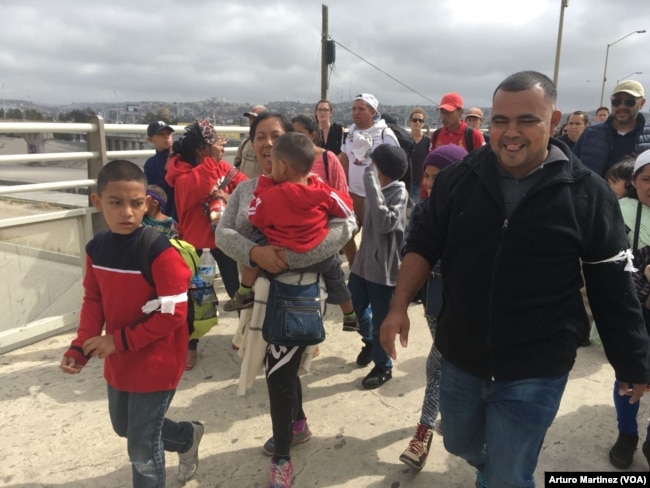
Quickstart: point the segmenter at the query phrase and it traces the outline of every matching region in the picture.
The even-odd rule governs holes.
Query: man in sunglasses
[[[624,80],[617,84],[612,93],[610,100],[612,110],[608,118],[602,123],[587,127],[574,146],[573,151],[585,165],[603,177],[608,168],[628,154],[640,153],[650,148],[650,122],[640,113],[645,103],[643,86],[635,80]]]
[[[415,142],[415,146],[411,158],[412,182],[409,192],[410,196],[414,203],[418,203],[426,194],[421,185],[422,181],[423,163],[429,151],[429,139],[424,132],[426,121],[426,114],[422,107],[415,107],[412,111],[409,118],[409,126],[411,130],[411,136]]]

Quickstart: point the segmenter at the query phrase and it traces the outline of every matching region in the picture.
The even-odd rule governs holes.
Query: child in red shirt
[[[141,169],[129,160],[114,160],[103,167],[97,178],[97,192],[90,195],[94,205],[103,215],[110,229],[97,235],[86,245],[86,269],[83,282],[84,294],[77,336],[63,356],[60,366],[65,373],[78,375],[91,357],[104,358],[104,376],[108,385],[109,414],[113,428],[118,435],[127,438],[128,452],[132,465],[134,487],[145,486],[165,486],[164,450],[179,452],[178,480],[185,482],[193,476],[198,466],[198,447],[204,431],[200,422],[176,422],[164,417],[184,369],[188,337],[187,317],[187,292],[191,273],[183,259],[162,233],[151,248],[154,257],[151,270],[156,289],[150,286],[140,272],[138,259],[143,217],[150,199],[146,192],[146,179]]]
[[[346,218],[352,214],[352,201],[349,195],[338,192],[310,173],[314,159],[313,142],[300,132],[290,132],[281,136],[274,142],[272,150],[272,177],[260,175],[249,210],[249,219],[259,232],[252,240],[286,248],[296,252],[306,252],[317,246],[326,236],[329,216]],[[328,302],[340,305],[344,315],[344,330],[357,331],[357,324],[349,291],[346,285],[339,256],[334,256],[308,269],[322,274],[328,291]],[[224,310],[229,311],[252,306],[254,298],[252,287],[259,272],[257,268],[244,267],[241,274],[241,286],[235,297],[224,305]]]

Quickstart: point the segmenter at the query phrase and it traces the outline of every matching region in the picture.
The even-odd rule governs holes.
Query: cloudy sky
[[[3,98],[53,104],[76,102],[193,101],[214,97],[252,103],[289,100],[314,101],[320,98],[320,63],[321,1],[303,0],[91,0],[22,0],[18,2],[2,2],[2,28],[0,32],[0,78]],[[468,105],[490,106],[491,94],[498,83],[510,73],[531,68],[553,77],[561,0],[326,0],[329,10],[329,33],[331,38],[436,103],[445,92],[459,91]],[[634,31],[648,29],[648,33],[631,35],[610,47],[605,100],[618,79],[628,76],[637,79],[650,90],[650,0],[569,0],[565,13],[558,86],[561,111],[592,110],[599,104],[607,46]],[[360,60],[338,45],[335,67],[331,74],[329,97],[338,103],[363,90],[375,94],[381,103],[414,105],[431,103]]]

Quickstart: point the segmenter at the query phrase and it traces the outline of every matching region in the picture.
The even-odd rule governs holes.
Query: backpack
[[[391,123],[387,123],[387,128],[391,129],[395,135],[395,136],[400,147],[405,151],[408,161],[410,161],[416,145],[415,141],[409,132],[405,129],[397,124]],[[383,129],[381,135],[383,142],[384,140],[384,133],[386,129]]]
[[[214,290],[211,285],[206,283],[198,277],[198,271],[199,257],[194,247],[189,243],[180,239],[172,238],[168,240],[172,246],[182,257],[192,273],[191,283],[188,292],[188,304],[187,321],[190,338],[197,339],[205,334],[218,323],[218,313],[216,309],[217,302],[209,299]],[[144,227],[138,246],[138,261],[141,273],[147,282],[154,287],[151,269],[152,262],[151,247],[161,233],[153,228]]]
[[[474,129],[468,125],[464,130],[465,148],[469,154],[474,148],[473,143],[473,133]],[[441,129],[437,129],[432,133],[431,144],[431,148],[435,148],[436,141],[439,133]]]
[[[328,150],[324,150],[323,157],[323,162],[326,179],[326,181],[329,185],[329,167],[328,154]]]

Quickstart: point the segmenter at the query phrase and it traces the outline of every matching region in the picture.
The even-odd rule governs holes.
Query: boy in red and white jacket
[[[99,233],[86,245],[86,270],[83,282],[84,294],[77,336],[63,356],[60,366],[65,373],[78,374],[92,356],[104,359],[104,376],[108,385],[109,414],[113,428],[118,435],[127,438],[129,455],[132,465],[134,486],[152,486],[151,481],[158,480],[156,486],[165,486],[164,450],[180,453],[178,479],[184,482],[193,476],[198,466],[198,446],[205,428],[198,422],[175,422],[164,417],[183,372],[188,339],[187,316],[187,292],[191,273],[183,259],[162,233],[152,247],[153,259],[151,268],[155,289],[150,286],[141,273],[138,262],[138,252],[142,229],[141,223],[150,197],[146,193],[146,179],[141,169],[129,160],[114,160],[103,167],[97,178],[97,192],[90,195],[93,203],[106,219],[109,230]]]

